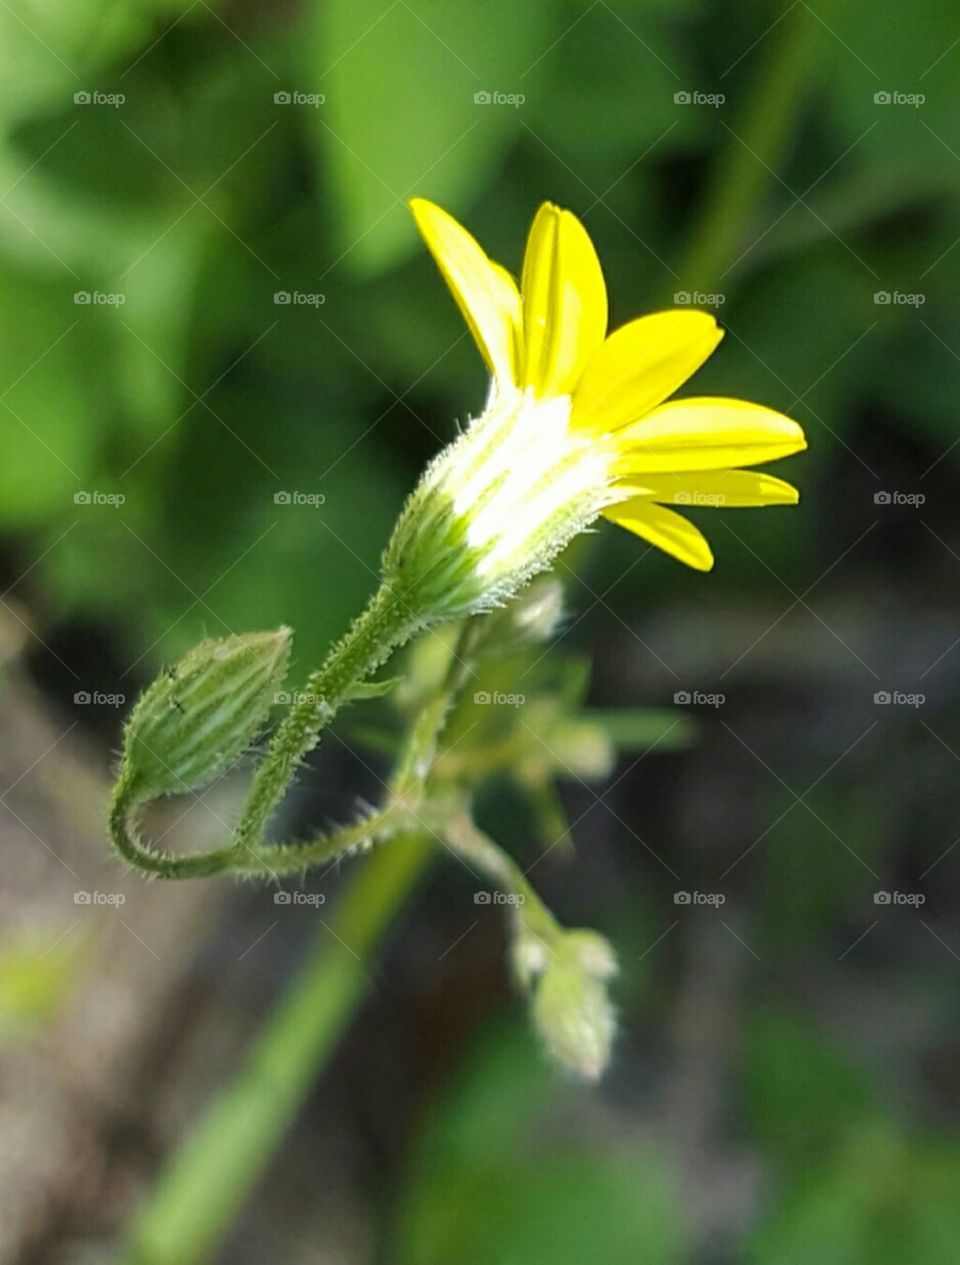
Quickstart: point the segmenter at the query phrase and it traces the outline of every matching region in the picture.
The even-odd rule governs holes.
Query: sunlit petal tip
[[[417,197],[409,199],[408,203],[418,228],[445,280],[494,378],[502,385],[517,382],[520,359],[521,311],[519,291],[510,273],[490,259],[470,233],[442,208],[426,199]]]
[[[602,512],[607,518],[693,569],[704,572],[712,570],[714,564],[714,556],[706,539],[694,524],[679,514],[642,498],[612,506]]]

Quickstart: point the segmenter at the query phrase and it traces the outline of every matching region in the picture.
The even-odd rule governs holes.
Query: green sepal
[[[165,669],[141,696],[126,726],[121,774],[135,800],[148,801],[159,796],[199,789],[214,780],[241,756],[261,730],[286,672],[291,642],[291,630],[283,628],[267,633],[254,633],[201,641],[175,666]]]

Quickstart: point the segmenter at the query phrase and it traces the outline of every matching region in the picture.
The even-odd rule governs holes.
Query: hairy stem
[[[437,851],[429,832],[394,837],[358,868],[336,907],[328,927],[319,932],[310,957],[257,1038],[235,1078],[210,1105],[156,1183],[114,1265],[204,1265],[211,1260],[298,1111],[318,1071],[328,1059],[366,991],[372,961],[391,923]],[[385,815],[412,799],[417,804],[437,749],[438,738],[457,691],[469,675],[470,632],[465,630],[449,655],[445,679],[432,698],[428,699],[412,724],[394,776]]]

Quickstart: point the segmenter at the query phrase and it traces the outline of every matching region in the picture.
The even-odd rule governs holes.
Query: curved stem
[[[343,639],[331,651],[322,667],[313,672],[272,739],[267,755],[257,769],[231,844],[198,855],[179,855],[154,848],[140,836],[138,819],[145,805],[128,774],[121,774],[114,791],[109,818],[110,833],[115,847],[123,859],[141,872],[169,879],[204,877],[230,870],[273,877],[296,872],[311,864],[331,859],[367,841],[382,838],[412,824],[399,805],[304,844],[265,845],[262,837],[271,815],[288,788],[304,756],[318,744],[320,735],[355,688],[421,627],[423,621],[414,616],[400,594],[385,584],[379,589]]]
[[[402,596],[383,584],[346,635],[331,651],[323,665],[311,674],[291,710],[275,734],[266,757],[258,768],[235,832],[234,851],[238,853],[258,847],[270,816],[282,798],[303,758],[317,745],[322,731],[332,720],[354,686],[371,675],[398,646],[406,642],[423,623],[412,615]]]

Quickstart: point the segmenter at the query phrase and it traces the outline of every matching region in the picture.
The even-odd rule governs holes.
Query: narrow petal
[[[626,477],[649,474],[728,469],[765,463],[804,450],[806,443],[802,429],[796,422],[769,408],[739,400],[719,398],[697,398],[670,402],[656,409],[641,421],[625,428],[617,436],[622,446],[622,454],[617,463],[617,473]]]
[[[603,512],[607,518],[630,531],[694,569],[708,571],[713,567],[714,559],[707,541],[694,525],[677,513],[660,507],[643,498],[637,498],[609,508]]]
[[[691,471],[681,474],[656,474],[626,478],[623,489],[625,497],[644,497],[658,503],[681,506],[737,508],[797,504],[800,494],[791,484],[763,472],[727,469],[715,472]]]
[[[607,321],[606,289],[599,261],[587,232],[573,214],[545,202],[535,216],[527,241],[522,273],[524,366],[523,383],[541,397],[571,394],[588,360],[603,342]]]
[[[440,207],[424,199],[414,198],[409,203],[419,229],[439,268],[494,378],[502,385],[518,382],[521,321],[520,296],[515,282],[508,272],[490,259],[469,232]]]
[[[641,317],[620,328],[605,341],[587,365],[574,395],[573,424],[579,428],[608,433],[642,418],[676,391],[708,359],[724,334],[710,314],[697,310],[677,309]]]

